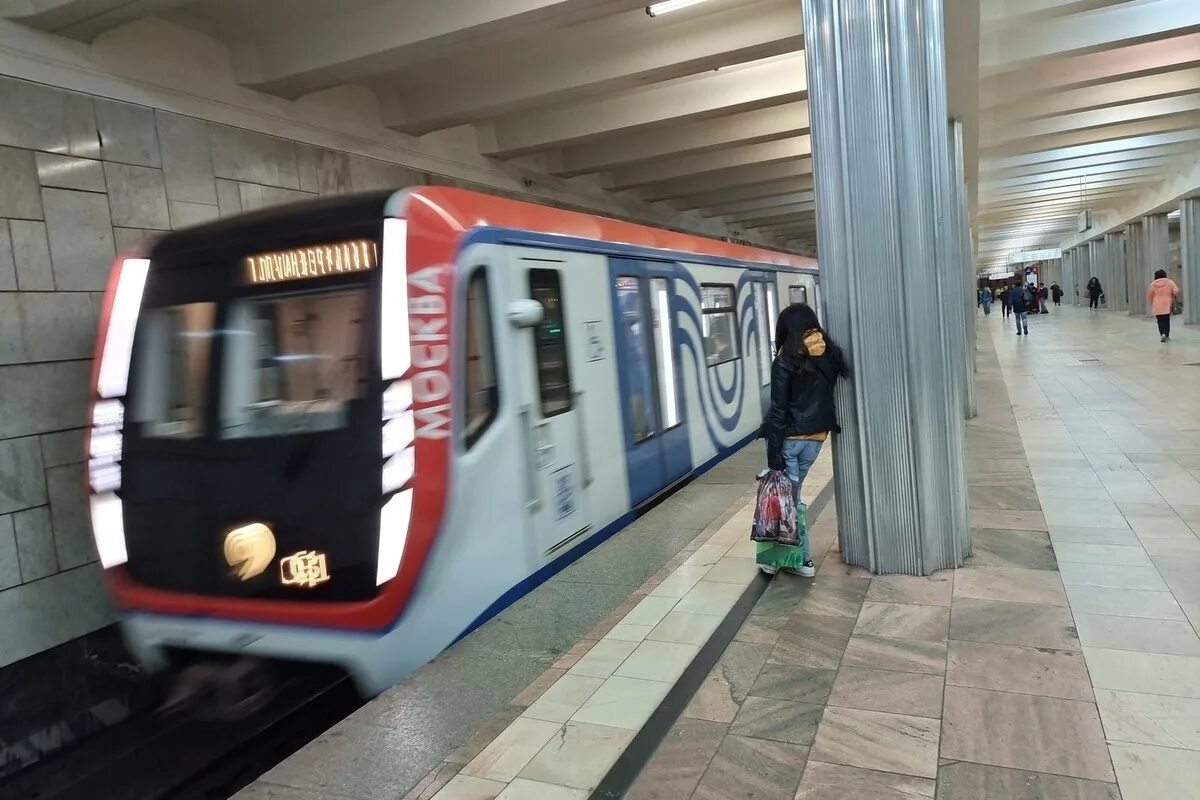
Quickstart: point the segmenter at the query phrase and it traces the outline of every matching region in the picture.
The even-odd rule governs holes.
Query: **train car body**
[[[160,666],[177,653],[210,653],[331,663],[348,669],[366,694],[391,685],[634,519],[639,509],[756,436],[766,404],[773,322],[781,302],[817,302],[816,264],[813,260],[447,188],[422,188],[321,201],[254,214],[167,235],[150,250],[119,259],[107,292],[97,349],[88,454],[93,532],[127,639],[142,661]]]

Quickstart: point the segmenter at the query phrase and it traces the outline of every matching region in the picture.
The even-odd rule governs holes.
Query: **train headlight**
[[[381,585],[398,575],[406,545],[413,500],[413,491],[410,484],[415,474],[415,426],[412,383],[407,374],[412,363],[408,305],[407,242],[407,220],[390,218],[384,221],[381,288],[381,376],[388,384],[384,392],[381,435],[382,474],[381,489],[386,500],[381,508],[377,565],[377,585]]]

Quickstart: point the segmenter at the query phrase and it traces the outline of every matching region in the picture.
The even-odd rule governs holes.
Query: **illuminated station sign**
[[[245,258],[246,279],[250,284],[266,284],[297,280],[311,279],[372,270],[378,266],[378,255],[376,243],[368,239],[361,239],[335,243],[321,244],[251,255]]]
[[[1010,254],[1008,260],[1008,264],[1020,264],[1051,260],[1061,259],[1062,255],[1061,249],[1057,248],[1049,249],[1023,251],[1018,251]]]

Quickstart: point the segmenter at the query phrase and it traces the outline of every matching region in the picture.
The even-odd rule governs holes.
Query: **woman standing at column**
[[[1160,341],[1165,343],[1170,340],[1171,317],[1176,299],[1180,291],[1179,286],[1172,280],[1168,278],[1165,270],[1160,269],[1155,272],[1155,278],[1149,285],[1147,293],[1148,304],[1152,314],[1156,316],[1160,335]]]
[[[779,569],[808,578],[816,575],[810,551],[805,508],[801,503],[801,486],[829,434],[839,432],[834,403],[833,389],[837,379],[849,373],[840,349],[825,334],[813,309],[805,304],[793,304],[781,312],[776,327],[776,352],[771,371],[771,399],[765,422],[768,468],[785,471],[792,485],[797,509],[797,531],[801,546],[782,545],[776,542],[759,542],[756,561],[762,571],[772,575]]]

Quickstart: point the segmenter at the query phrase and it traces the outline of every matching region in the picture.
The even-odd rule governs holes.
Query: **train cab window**
[[[634,442],[644,441],[654,436],[653,409],[653,386],[651,380],[651,355],[648,348],[643,300],[640,279],[633,276],[620,276],[615,279],[615,288],[619,318],[617,325],[618,335],[623,336],[629,357],[628,376],[628,405]]]
[[[237,301],[231,309],[227,327],[221,402],[221,437],[230,439],[333,430],[347,425],[349,402],[365,396],[366,370],[362,321],[366,295],[362,289],[329,293],[293,295]]]
[[[760,382],[764,387],[771,383],[771,369],[773,357],[773,345],[770,335],[770,324],[766,299],[767,289],[766,284],[756,281],[753,285],[753,298],[756,327],[756,335],[758,346]]]
[[[572,398],[559,271],[550,269],[530,269],[529,276],[531,297],[543,306],[543,320],[534,330],[535,350],[542,414],[544,418],[568,411],[572,408]]]
[[[153,438],[185,439],[198,437],[203,433],[207,388],[216,306],[214,302],[197,302],[147,311],[145,315],[137,359],[141,375],[134,400],[134,419],[139,422],[142,435]]]
[[[701,288],[702,332],[704,340],[706,364],[710,367],[734,360],[739,357],[735,303],[736,295],[734,287],[730,285],[717,285],[703,284]]]
[[[803,285],[791,285],[789,288],[789,304],[800,304],[798,303],[809,304],[807,287]]]
[[[497,415],[499,397],[495,366],[487,276],[484,268],[479,268],[472,275],[467,285],[465,323],[465,411],[463,429],[464,444],[468,449],[475,443]]]
[[[670,312],[670,293],[667,278],[652,278],[650,282],[651,288],[651,302],[656,359],[658,367],[659,404],[661,415],[661,426],[665,430],[675,427],[681,422],[675,369],[672,316]]]

